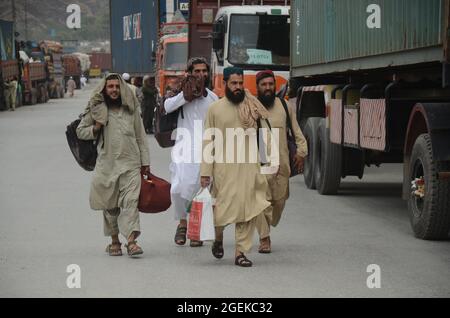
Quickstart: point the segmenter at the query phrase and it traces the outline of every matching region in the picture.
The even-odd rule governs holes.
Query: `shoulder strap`
[[[288,134],[290,130],[290,134],[293,136],[294,136],[293,132],[292,123],[289,112],[288,107],[285,100],[283,98],[279,98],[286,113],[286,119],[288,131]]]
[[[260,118],[258,118],[257,121],[257,147],[261,157],[261,165],[268,162],[266,157],[264,152],[265,151],[260,149],[260,130],[262,127]],[[272,130],[271,125],[268,119],[265,119],[266,122],[270,130]]]

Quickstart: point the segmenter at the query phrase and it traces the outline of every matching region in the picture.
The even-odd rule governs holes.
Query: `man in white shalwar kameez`
[[[190,202],[196,193],[200,188],[200,167],[202,152],[203,124],[209,106],[219,98],[210,90],[206,87],[209,80],[209,66],[204,58],[193,58],[189,60],[187,67],[187,73],[195,76],[200,79],[203,77],[205,84],[205,91],[201,96],[191,100],[192,96],[187,96],[183,91],[171,98],[166,99],[164,106],[166,112],[169,113],[179,110],[177,125],[176,141],[172,151],[172,161],[170,165],[171,177],[171,199],[173,204],[175,220],[179,221],[174,239],[176,244],[180,245],[184,245],[186,241],[187,223],[187,210]],[[202,242],[191,240],[189,245],[192,247],[202,246]]]

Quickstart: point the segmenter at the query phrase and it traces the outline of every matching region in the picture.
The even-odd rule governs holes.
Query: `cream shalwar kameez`
[[[279,151],[280,169],[278,175],[268,175],[269,188],[270,192],[267,196],[271,198],[271,209],[267,209],[263,214],[259,215],[256,221],[256,227],[261,239],[268,237],[270,234],[270,226],[275,226],[279,223],[286,201],[289,196],[289,178],[291,173],[289,159],[289,153],[286,136],[287,128],[287,118],[285,110],[279,98],[276,98],[273,107],[269,109],[269,121],[273,129],[279,128]],[[288,106],[289,115],[297,147],[297,154],[305,158],[308,152],[306,139],[304,138],[296,118],[295,112]]]
[[[249,159],[250,145],[249,138],[245,138],[245,142],[241,143],[234,142],[234,149],[227,149],[227,141],[226,128],[243,128],[238,112],[238,107],[233,104],[225,97],[210,106],[205,122],[205,133],[203,147],[203,153],[214,153],[217,159],[210,163],[203,158],[199,175],[212,177],[212,195],[216,200],[214,210],[214,220],[217,231],[223,231],[224,227],[232,223],[236,224],[235,234],[236,238],[236,249],[243,253],[248,252],[252,245],[252,237],[254,233],[256,217],[269,207],[270,203],[267,199],[268,184],[265,176],[260,173],[261,166],[259,162],[251,163]],[[220,143],[219,138],[215,134],[207,141],[209,127],[218,129],[223,137],[223,143]],[[237,162],[238,149],[246,152],[244,163]],[[227,163],[227,155],[230,151],[234,151],[233,162]],[[223,163],[218,162],[223,154]],[[256,143],[256,129],[253,141]]]
[[[132,232],[140,233],[139,211],[137,210],[141,182],[140,167],[149,165],[149,151],[145,133],[140,115],[137,109],[137,99],[122,79],[120,85],[122,105],[118,111],[107,109],[107,122],[103,129],[103,135],[97,148],[98,155],[90,190],[90,205],[93,210],[103,210],[104,216],[104,232],[105,236],[122,234],[127,240]],[[91,104],[89,104],[86,115],[84,116],[77,129],[77,134],[80,139],[91,140],[96,138],[93,132],[94,119],[90,110]],[[104,79],[94,92],[93,96],[101,91],[106,83]]]

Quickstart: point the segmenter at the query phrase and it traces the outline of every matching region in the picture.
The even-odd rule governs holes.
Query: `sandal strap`
[[[244,254],[240,254],[240,255],[236,257],[235,261],[237,265],[251,265],[252,263]]]
[[[187,227],[183,226],[178,226],[177,228],[177,232],[182,233],[186,233],[187,231]]]

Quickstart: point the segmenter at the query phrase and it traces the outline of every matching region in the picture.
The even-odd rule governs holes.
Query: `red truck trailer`
[[[66,84],[70,77],[73,77],[73,79],[76,83],[77,89],[81,89],[80,78],[82,73],[81,64],[79,59],[76,55],[72,54],[66,54],[62,56],[63,61],[64,73],[64,79]],[[67,92],[67,85],[66,85],[65,89]]]
[[[48,87],[46,67],[46,63],[42,62],[32,62],[24,65],[23,72],[22,81],[24,89],[23,93],[24,103],[30,105],[34,105],[38,103],[46,103],[49,98],[48,91]]]

